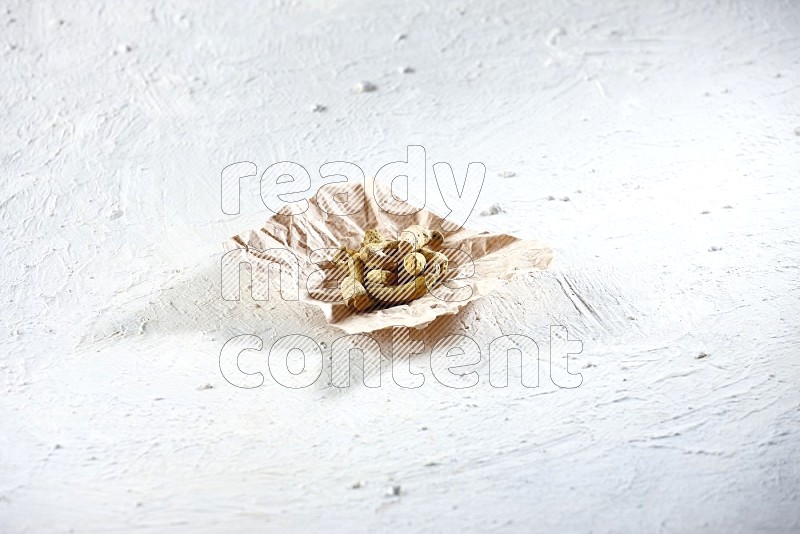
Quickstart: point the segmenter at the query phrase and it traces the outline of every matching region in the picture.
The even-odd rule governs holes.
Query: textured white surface
[[[109,3],[66,1],[10,2],[0,12],[0,120],[3,340],[0,351],[0,530],[7,532],[115,531],[214,532],[236,529],[369,532],[373,531],[797,532],[800,436],[797,209],[800,162],[800,4],[791,1],[421,2],[207,2]],[[268,347],[279,334],[302,333],[328,345],[339,335],[299,307],[277,303],[225,303],[218,296],[221,241],[266,219],[255,179],[244,185],[241,216],[228,217],[219,210],[219,172],[230,162],[250,160],[262,171],[276,161],[293,159],[314,173],[327,160],[353,161],[369,173],[404,156],[407,144],[425,145],[430,163],[447,160],[461,176],[471,160],[487,164],[487,182],[469,226],[543,239],[556,248],[555,268],[538,276],[521,276],[455,318],[448,331],[470,334],[483,347],[502,333],[533,336],[546,356],[548,325],[563,324],[585,347],[577,362],[584,381],[578,389],[560,391],[544,377],[539,389],[490,389],[485,358],[478,387],[457,392],[436,384],[424,356],[413,361],[427,376],[423,388],[402,391],[384,371],[382,388],[287,390],[270,383],[249,392],[227,385],[218,369],[219,348],[233,334],[256,333]],[[242,366],[263,369],[263,358],[249,357]],[[354,86],[368,80],[377,90],[359,93]],[[497,202],[506,212],[479,216]]]

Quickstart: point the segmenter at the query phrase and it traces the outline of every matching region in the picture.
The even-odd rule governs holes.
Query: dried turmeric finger
[[[397,280],[396,273],[388,270],[375,269],[368,271],[365,275],[365,284],[367,285],[371,284],[376,285],[392,286],[395,285]]]
[[[427,245],[431,240],[431,232],[419,225],[412,225],[401,232],[399,239],[399,247],[402,254],[404,256],[410,252],[418,251],[422,247]]]
[[[364,311],[375,305],[363,284],[359,282],[352,276],[346,276],[340,283],[339,288],[346,305],[350,308],[360,311]]]
[[[368,229],[365,233],[363,241],[363,245],[373,244],[380,243],[384,241],[384,239],[380,232],[376,229]]]
[[[403,265],[406,272],[412,276],[416,276],[422,272],[426,264],[426,259],[424,255],[416,252],[405,255],[403,261]]]
[[[424,271],[426,274],[431,273],[437,273],[441,275],[445,274],[447,272],[449,264],[449,259],[444,253],[433,250],[427,247],[423,247],[419,252],[426,258],[426,266]]]
[[[368,267],[372,269],[379,269],[394,270],[401,259],[397,250],[392,248],[388,242],[366,245],[359,251],[358,256],[364,263]]]
[[[425,276],[420,276],[411,281],[404,284],[393,286],[387,286],[370,283],[367,284],[367,291],[370,297],[379,304],[390,305],[404,304],[420,298],[426,294],[428,290],[428,284],[435,283],[435,278],[429,278],[430,274]]]

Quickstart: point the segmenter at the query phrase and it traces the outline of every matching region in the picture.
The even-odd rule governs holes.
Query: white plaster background
[[[76,2],[4,2],[0,14],[0,228],[2,232],[0,384],[0,524],[1,532],[219,532],[233,529],[322,532],[562,531],[569,532],[794,532],[800,529],[798,260],[800,129],[800,3],[777,1],[433,2]],[[268,347],[278,334],[302,333],[329,344],[339,335],[315,313],[284,303],[222,302],[217,289],[222,240],[267,218],[255,180],[245,185],[240,217],[225,216],[219,208],[219,172],[228,163],[249,159],[262,170],[278,160],[298,161],[313,173],[327,160],[353,161],[369,173],[404,156],[407,144],[423,144],[432,163],[447,160],[461,176],[471,160],[487,164],[487,182],[468,226],[546,240],[557,254],[550,272],[520,276],[452,321],[449,332],[471,334],[482,347],[501,334],[524,333],[536,339],[546,357],[548,325],[564,323],[585,348],[576,361],[585,381],[577,390],[559,390],[545,379],[539,389],[489,388],[485,352],[479,387],[458,391],[437,385],[422,355],[413,364],[428,375],[420,390],[401,390],[384,371],[384,387],[288,391],[270,382],[250,392],[231,387],[218,372],[219,348],[233,334],[256,333]],[[483,217],[478,212],[499,201],[506,213]],[[370,94],[351,90],[362,79],[379,87]],[[263,368],[263,357],[242,358],[244,367]],[[385,495],[391,485],[402,486],[398,497]]]

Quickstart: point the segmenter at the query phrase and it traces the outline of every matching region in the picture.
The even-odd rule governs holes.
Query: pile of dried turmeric
[[[444,239],[441,232],[413,225],[401,232],[398,240],[386,240],[377,229],[366,230],[361,248],[356,251],[340,245],[334,259],[335,264],[346,273],[339,285],[340,292],[347,306],[357,311],[364,311],[374,308],[408,303],[421,297],[444,276],[448,268],[448,257],[440,251]]]

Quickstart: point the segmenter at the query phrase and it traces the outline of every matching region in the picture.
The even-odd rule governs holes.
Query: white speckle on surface
[[[546,42],[548,46],[553,48],[557,46],[560,38],[566,35],[567,33],[565,29],[560,27],[557,27],[550,30],[547,35]]]
[[[373,92],[377,90],[377,86],[371,82],[367,81],[361,81],[354,86],[354,90],[359,93],[364,93]]]
[[[495,203],[490,206],[486,209],[481,212],[481,216],[489,216],[498,214],[506,212],[505,210],[499,203]]]
[[[498,173],[498,176],[502,178],[511,178],[516,176],[516,173],[511,171],[502,171]]]

